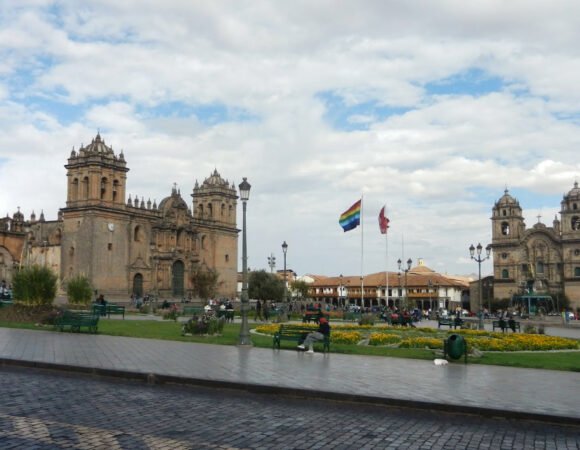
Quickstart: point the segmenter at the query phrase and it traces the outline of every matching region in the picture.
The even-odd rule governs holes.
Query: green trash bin
[[[457,334],[451,334],[444,342],[444,352],[445,356],[449,355],[450,358],[455,360],[460,359],[463,355],[465,358],[465,363],[467,360],[467,348],[465,339],[461,335]]]

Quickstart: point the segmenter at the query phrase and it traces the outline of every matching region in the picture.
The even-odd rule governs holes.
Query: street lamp
[[[481,263],[489,258],[491,250],[491,246],[489,243],[486,247],[486,256],[484,257],[481,256],[483,246],[479,242],[477,247],[473,247],[473,243],[469,248],[471,259],[475,260],[478,264],[479,295],[479,330],[484,330],[484,326],[482,306],[482,290],[481,267]],[[477,256],[474,255],[477,250]]]
[[[239,184],[240,197],[243,204],[243,223],[242,246],[242,272],[243,276],[242,280],[241,303],[241,311],[242,321],[238,343],[240,345],[252,346],[249,330],[248,319],[249,306],[248,287],[247,252],[246,227],[246,206],[249,196],[251,185],[247,182],[247,178],[244,176],[242,183]]]
[[[287,303],[287,279],[286,262],[286,258],[288,246],[288,245],[285,240],[282,245],[282,249],[284,257],[284,289],[283,296],[284,320],[288,319],[287,318],[287,310],[288,312]]]
[[[273,273],[273,269],[275,268],[276,262],[276,257],[272,254],[266,259],[268,260],[268,264],[271,270],[271,273]]]
[[[336,306],[341,306],[344,308],[343,289],[343,276],[341,273],[339,277],[340,278],[340,282],[338,296],[338,305]]]
[[[433,284],[430,278],[428,281],[429,305],[430,311],[430,317],[429,318],[433,317],[434,313],[434,310],[432,302],[432,292]]]
[[[408,306],[408,301],[407,274],[410,270],[412,264],[412,260],[409,258],[407,261],[407,267],[406,269],[402,268],[402,262],[400,258],[397,262],[398,264],[399,271],[404,271],[405,275],[405,280],[404,278],[405,286],[405,305],[406,309]]]

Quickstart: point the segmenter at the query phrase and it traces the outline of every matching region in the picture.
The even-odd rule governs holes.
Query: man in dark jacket
[[[322,317],[319,321],[319,326],[317,331],[312,332],[307,335],[303,343],[297,346],[299,349],[304,350],[307,346],[309,350],[305,353],[314,353],[313,346],[314,341],[321,341],[325,339],[325,336],[330,336],[330,326],[326,318]]]

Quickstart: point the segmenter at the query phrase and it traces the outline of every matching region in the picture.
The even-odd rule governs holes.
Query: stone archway
[[[136,299],[137,298],[142,298],[143,296],[143,275],[139,273],[136,273],[133,279],[133,287],[132,292]]]
[[[173,263],[172,270],[172,295],[176,298],[182,298],[184,295],[184,278],[185,270],[184,263],[178,260]]]

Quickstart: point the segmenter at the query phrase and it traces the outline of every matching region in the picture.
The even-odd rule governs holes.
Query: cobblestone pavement
[[[33,365],[40,367],[57,367],[67,371],[80,371],[102,375],[128,376],[141,379],[147,378],[180,380],[185,383],[204,384],[233,385],[259,392],[284,393],[299,391],[306,396],[357,400],[396,404],[400,402],[418,407],[471,412],[475,410],[483,414],[504,414],[511,418],[540,419],[544,417],[551,421],[555,419],[573,423],[580,422],[580,411],[576,394],[580,381],[580,373],[454,363],[447,366],[435,366],[432,361],[319,353],[309,355],[293,350],[276,351],[264,348],[249,348],[74,333],[61,333],[0,328],[0,360],[8,364]],[[550,386],[543,390],[537,386]]]
[[[566,426],[520,420],[510,420],[410,409],[256,394],[224,389],[176,386],[149,386],[143,383],[65,374],[35,369],[0,368],[0,391],[2,395],[0,406],[0,448],[9,449],[255,449],[579,449],[580,445],[580,426]]]

